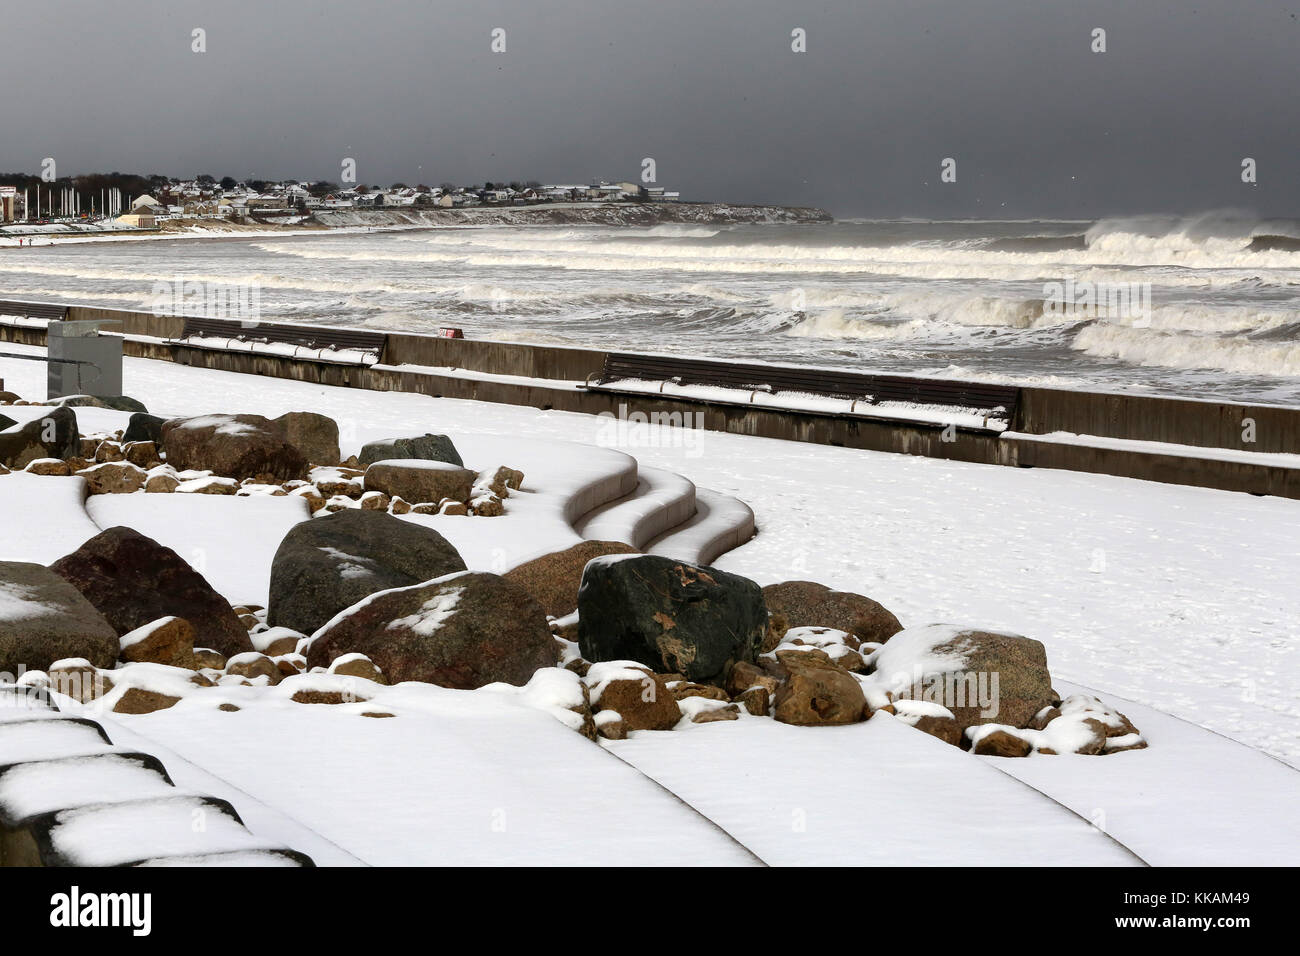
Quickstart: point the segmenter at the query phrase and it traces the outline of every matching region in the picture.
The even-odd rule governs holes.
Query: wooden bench
[[[52,320],[66,320],[69,310],[69,306],[54,303],[30,302],[15,300],[0,300],[0,315],[17,316],[25,318],[36,318]]]
[[[708,386],[735,390],[750,396],[738,395],[736,402],[674,393],[677,398],[722,404],[752,404],[755,393],[794,393],[840,399],[850,403],[842,414],[945,427],[943,421],[924,416],[910,419],[896,408],[887,416],[871,408],[887,403],[933,407],[977,415],[983,421],[982,430],[1001,431],[1012,423],[1019,397],[1019,387],[957,380],[884,375],[802,367],[739,363],[664,356],[608,353],[599,379],[587,382],[587,389],[628,394],[645,394],[647,390],[619,384],[638,381],[685,386]],[[762,402],[762,408],[780,407],[779,402]],[[791,405],[791,411],[810,411]]]
[[[234,342],[249,346],[293,345],[293,352],[280,352],[266,348],[266,353],[340,364],[364,365],[380,361],[387,342],[386,332],[318,326],[281,324],[264,322],[242,322],[234,320],[199,317],[186,317],[181,336],[173,341],[191,347],[230,351]],[[357,353],[357,357],[342,357],[345,352]],[[256,351],[252,348],[239,351]]]

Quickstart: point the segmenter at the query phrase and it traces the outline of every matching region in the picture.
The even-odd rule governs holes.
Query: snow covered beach
[[[1287,859],[1300,840],[1285,812],[1297,794],[1293,765],[1300,751],[1294,657],[1296,502],[1074,474],[991,468],[740,437],[649,429],[621,453],[752,506],[760,532],[715,565],[761,583],[804,578],[876,598],[907,627],[945,621],[1019,633],[1043,641],[1058,692],[1091,691],[1124,712],[1150,740],[1149,749],[1105,757],[976,758],[880,716],[848,727],[798,728],[750,717],[668,733],[641,730],[601,751],[516,695],[404,685],[374,692],[396,720],[359,720],[347,713],[286,703],[288,689],[217,688],[242,710],[226,714],[188,697],[172,708],[137,717],[105,715],[143,748],[161,747],[210,792],[241,799],[280,839],[324,862],[534,861],[566,852],[589,861],[593,846],[572,844],[572,833],[605,824],[611,853],[655,854],[600,807],[572,799],[599,781],[679,833],[696,833],[701,862],[843,862],[1260,862]],[[535,493],[508,497],[502,530],[451,532],[455,517],[437,517],[473,569],[514,562],[578,540],[559,505],[602,471],[622,467],[618,451],[562,444],[599,442],[601,423],[591,417],[387,393],[364,393],[128,359],[126,390],[167,416],[243,411],[269,416],[310,409],[339,421],[344,455],[386,435],[446,430],[469,461],[510,463],[530,476]],[[4,494],[6,526],[31,532],[7,538],[5,560],[54,561],[100,527],[144,507],[152,495],[94,496],[83,509],[69,479],[9,475],[36,498]],[[265,578],[272,551],[259,537],[271,506],[259,498],[216,498],[226,515],[171,527],[208,555],[207,573],[230,600],[255,600],[238,589]],[[847,795],[866,781],[915,802],[906,823],[885,834],[855,818]],[[0,360],[7,389],[39,395],[40,364]],[[424,796],[436,782],[448,817],[463,822],[464,842],[449,845]],[[77,408],[82,432],[122,427],[123,412]],[[992,825],[999,816],[1046,834],[1035,847],[1009,840]],[[381,780],[410,816],[377,820],[374,784]],[[480,773],[452,786],[436,769],[473,760]],[[619,756],[696,808],[686,812],[612,756]],[[303,747],[303,740],[332,736],[338,747]],[[559,782],[547,778],[557,761],[572,773]],[[762,785],[737,789],[736,781],[755,773]],[[166,536],[165,517],[147,533]],[[510,522],[530,528],[521,542]],[[458,743],[474,738],[477,756]]]

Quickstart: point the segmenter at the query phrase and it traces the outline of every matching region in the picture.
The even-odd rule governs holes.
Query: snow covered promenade
[[[553,862],[720,863],[1258,863],[1291,861],[1300,845],[1293,809],[1300,796],[1300,666],[1294,656],[1300,626],[1299,502],[1056,471],[1026,471],[700,432],[647,428],[631,433],[634,445],[590,451],[558,442],[600,443],[608,424],[588,416],[310,385],[127,359],[125,390],[162,414],[320,412],[339,422],[344,456],[385,435],[445,430],[469,458],[510,460],[550,493],[510,499],[531,530],[520,542],[517,522],[436,525],[475,568],[512,564],[580,540],[570,521],[553,503],[619,466],[620,452],[645,466],[646,492],[667,505],[683,492],[674,475],[752,506],[759,534],[714,564],[764,584],[798,578],[872,596],[909,627],[942,620],[1041,639],[1060,691],[1094,692],[1117,705],[1140,727],[1151,748],[1096,761],[1075,755],[1017,760],[975,757],[880,716],[860,725],[812,730],[756,719],[634,736],[594,747],[548,715],[503,694],[389,687],[382,702],[399,720],[362,720],[243,693],[238,714],[181,705],[143,717],[108,717],[141,751],[156,747],[178,781],[232,801],[254,833],[298,848],[323,863]],[[53,561],[107,524],[128,523],[164,541],[167,517],[130,517],[135,496],[97,497],[86,510],[66,479],[10,477],[0,507],[7,528],[5,560]],[[257,601],[270,559],[253,528],[296,521],[284,499],[211,498],[198,510],[248,506],[241,524],[227,515],[193,519],[184,529],[209,541],[210,580],[230,599]],[[44,393],[41,364],[0,360],[7,388],[33,397]],[[633,536],[648,534],[644,507],[587,519]],[[672,828],[679,851],[667,858],[654,832]],[[112,412],[78,408],[85,432]],[[887,820],[867,807],[905,806]]]

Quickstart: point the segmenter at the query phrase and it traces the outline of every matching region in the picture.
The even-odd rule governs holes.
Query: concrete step
[[[737,499],[711,490],[696,488],[696,512],[690,519],[661,535],[649,543],[645,550],[650,553],[704,565],[710,564],[722,554],[747,542],[756,532],[754,514],[747,504]]]
[[[682,476],[660,469],[639,467],[636,489],[631,494],[591,511],[574,525],[576,532],[587,540],[621,541],[643,549],[647,543],[690,520],[696,514],[696,489],[692,482]]]

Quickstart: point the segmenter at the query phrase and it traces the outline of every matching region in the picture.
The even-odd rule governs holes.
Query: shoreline
[[[124,231],[11,234],[0,227],[0,248],[192,239],[239,240],[272,236],[294,237],[318,235],[509,226],[582,225],[643,227],[661,225],[817,224],[837,221],[827,211],[816,208],[751,204],[678,202],[674,203],[555,203],[510,207],[480,206],[445,209],[440,207],[383,207],[319,210],[303,222],[286,227],[269,223],[234,223],[224,220],[179,220],[177,229]],[[28,240],[29,244],[17,245],[18,240]],[[211,223],[214,228],[206,229],[202,223]]]

